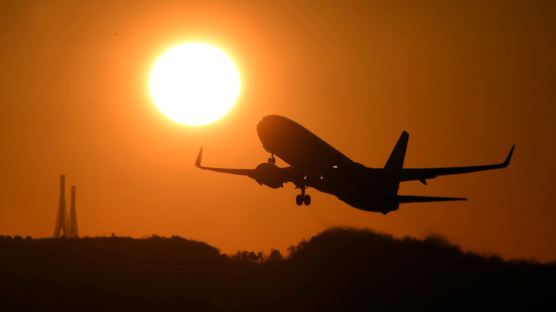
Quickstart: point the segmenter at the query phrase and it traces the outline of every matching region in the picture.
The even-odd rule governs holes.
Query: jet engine
[[[257,166],[253,172],[251,177],[256,180],[259,184],[263,184],[268,186],[272,188],[276,188],[283,187],[283,184],[286,180],[284,174],[284,168],[280,168],[275,165],[267,163],[262,163]]]

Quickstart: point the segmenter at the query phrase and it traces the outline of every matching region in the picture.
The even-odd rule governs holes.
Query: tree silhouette
[[[497,257],[482,257],[472,253],[465,253],[441,237],[430,237],[423,240],[408,238],[398,239],[368,230],[333,228],[289,248],[289,256],[284,258],[279,250],[272,249],[265,259],[262,252],[240,251],[228,257],[208,244],[178,237],[166,238],[157,236],[141,239],[117,237],[84,238],[77,240],[42,239],[26,239],[6,236],[0,237],[0,300],[3,310],[101,310],[130,309],[211,311],[218,310],[238,311],[253,310],[299,311],[424,310],[556,310],[556,263],[544,264],[525,261],[505,261]]]

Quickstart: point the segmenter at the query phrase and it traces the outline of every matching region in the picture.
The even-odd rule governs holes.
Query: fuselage
[[[368,211],[376,211],[384,213],[397,209],[399,204],[396,199],[397,188],[391,183],[387,175],[380,175],[374,174],[373,170],[353,161],[331,146],[314,134],[299,124],[285,117],[275,115],[271,115],[263,118],[257,125],[257,132],[264,149],[291,164],[292,168],[276,168],[289,170],[288,174],[292,176],[292,182],[298,186],[312,187],[320,191],[334,195],[343,201],[356,208]]]

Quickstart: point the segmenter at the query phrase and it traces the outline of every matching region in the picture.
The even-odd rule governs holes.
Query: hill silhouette
[[[276,250],[265,256],[260,253],[242,251],[227,256],[211,245],[178,237],[164,238],[155,236],[144,239],[113,237],[70,239],[40,239],[0,237],[0,305],[8,310],[177,310],[210,311],[214,310],[241,311],[249,310],[294,311],[395,311],[403,309],[420,310],[488,310],[514,309],[547,311],[556,309],[556,263],[544,264],[528,261],[505,261],[495,256],[487,257],[465,252],[439,237],[430,237],[423,240],[408,238],[398,239],[371,231],[345,228],[332,228],[289,248],[290,256],[284,257]]]

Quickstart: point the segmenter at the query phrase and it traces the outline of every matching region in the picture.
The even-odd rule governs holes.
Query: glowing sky
[[[1,74],[0,137],[0,235],[52,236],[56,215],[59,173],[66,173],[68,184],[77,184],[77,204],[80,235],[178,235],[207,242],[227,252],[240,249],[265,250],[290,246],[332,225],[367,227],[401,236],[422,236],[437,232],[467,250],[548,261],[556,259],[556,205],[552,197],[556,172],[556,57],[556,11],[553,4],[505,1],[484,3],[431,1],[373,2],[287,2],[273,3],[224,1],[220,2],[148,1],[5,1],[0,3]],[[266,114],[281,114],[296,120],[355,161],[381,168],[403,129],[411,134],[405,162],[406,167],[469,165],[502,161],[512,144],[517,144],[511,166],[504,170],[433,179],[427,187],[415,181],[401,186],[399,194],[468,197],[468,202],[413,204],[387,215],[359,211],[329,195],[309,190],[313,200],[311,207],[296,207],[293,184],[277,191],[262,187],[250,179],[201,171],[193,166],[199,146],[205,146],[204,162],[208,165],[248,168],[268,159],[254,131],[257,121]],[[236,106],[222,119],[204,127],[187,127],[170,121],[154,106],[148,91],[148,74],[157,57],[176,44],[193,41],[216,45],[227,53],[241,72],[242,90]]]

